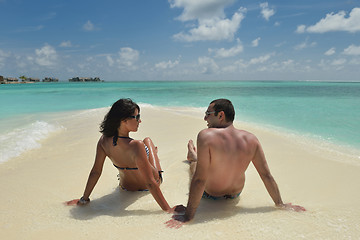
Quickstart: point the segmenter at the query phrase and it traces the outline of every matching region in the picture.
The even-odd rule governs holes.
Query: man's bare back
[[[245,172],[256,152],[258,144],[257,138],[251,133],[241,130],[236,129],[232,125],[226,128],[211,128],[202,130],[199,134],[199,139],[204,141],[203,145],[208,147],[211,157],[209,168],[209,175],[205,187],[205,192],[213,196],[235,195],[241,192],[245,183]],[[188,146],[190,154],[187,155],[194,158],[188,161],[197,161],[197,153],[192,150],[196,148],[190,140]]]
[[[277,184],[271,174],[263,151],[261,145],[256,137],[252,134],[243,130],[236,129],[233,125],[235,112],[231,102],[226,99],[217,99],[210,103],[206,112],[204,119],[207,123],[208,128],[199,132],[197,140],[197,147],[196,149],[191,139],[188,144],[188,153],[187,157],[190,164],[191,181],[189,197],[187,206],[180,205],[176,206],[175,210],[179,214],[175,214],[171,220],[166,223],[168,227],[173,227],[178,228],[183,224],[193,219],[197,208],[202,198],[218,199],[223,198],[227,199],[237,197],[241,192],[245,183],[245,172],[251,162],[253,163],[269,194],[277,207],[297,211],[305,211],[304,207],[290,204],[283,204]]]

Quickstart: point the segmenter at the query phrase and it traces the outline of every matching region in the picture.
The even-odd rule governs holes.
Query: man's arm
[[[262,149],[261,145],[257,139],[257,141],[256,148],[254,156],[252,160],[252,161],[262,180],[268,192],[275,204],[275,205],[279,206],[283,204],[278,186],[270,172],[264,153]]]
[[[197,140],[197,163],[195,172],[192,178],[190,188],[189,197],[185,213],[185,217],[189,221],[194,218],[195,213],[200,201],[205,188],[207,178],[208,178],[210,163],[210,148],[208,140],[209,138],[207,131],[202,130],[198,135]]]
[[[206,182],[208,176],[210,164],[210,147],[208,141],[209,137],[205,131],[201,131],[198,135],[197,142],[197,162],[196,169],[191,181],[189,197],[187,205],[185,214],[185,218],[189,221],[194,218],[195,213],[200,201],[205,188]]]
[[[289,203],[284,204],[282,200],[278,186],[276,182],[270,172],[264,153],[261,146],[260,142],[256,139],[257,143],[256,144],[256,150],[253,158],[252,161],[260,176],[269,194],[277,207],[284,209],[298,211],[307,211],[304,207],[296,205],[291,205],[293,204]]]
[[[205,188],[206,182],[208,175],[210,163],[210,149],[209,145],[207,141],[210,138],[205,135],[204,130],[198,134],[197,141],[197,154],[196,169],[191,181],[190,188],[189,197],[188,202],[186,207],[179,205],[175,207],[175,213],[172,218],[174,218],[166,222],[167,227],[174,228],[179,228],[185,223],[193,219],[197,208],[200,202],[203,193]]]

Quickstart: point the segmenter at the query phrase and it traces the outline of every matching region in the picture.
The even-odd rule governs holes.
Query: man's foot
[[[188,145],[187,144],[188,149],[187,158],[188,162],[196,162],[197,160],[197,154],[196,149],[192,140],[189,140]]]

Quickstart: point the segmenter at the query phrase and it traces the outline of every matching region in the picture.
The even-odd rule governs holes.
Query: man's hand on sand
[[[173,215],[171,220],[170,220],[165,223],[167,227],[171,228],[175,228],[177,229],[179,228],[187,222],[189,221],[185,215],[186,207],[182,205],[178,205],[173,208],[174,210],[174,215]]]
[[[298,205],[294,205],[291,203],[285,203],[287,204],[278,205],[277,207],[284,210],[289,210],[299,212],[305,211],[307,210],[303,207]]]
[[[175,206],[166,211],[167,213],[177,215],[181,215],[185,214],[186,209],[187,208],[182,205],[178,205],[176,206]]]

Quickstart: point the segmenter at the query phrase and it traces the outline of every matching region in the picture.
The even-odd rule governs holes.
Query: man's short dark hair
[[[215,117],[221,111],[223,111],[225,114],[225,118],[227,122],[233,122],[233,121],[235,117],[235,111],[233,105],[231,101],[227,99],[215,99],[217,100],[213,100],[210,104],[213,104],[214,102],[214,108],[213,106],[215,113]]]

